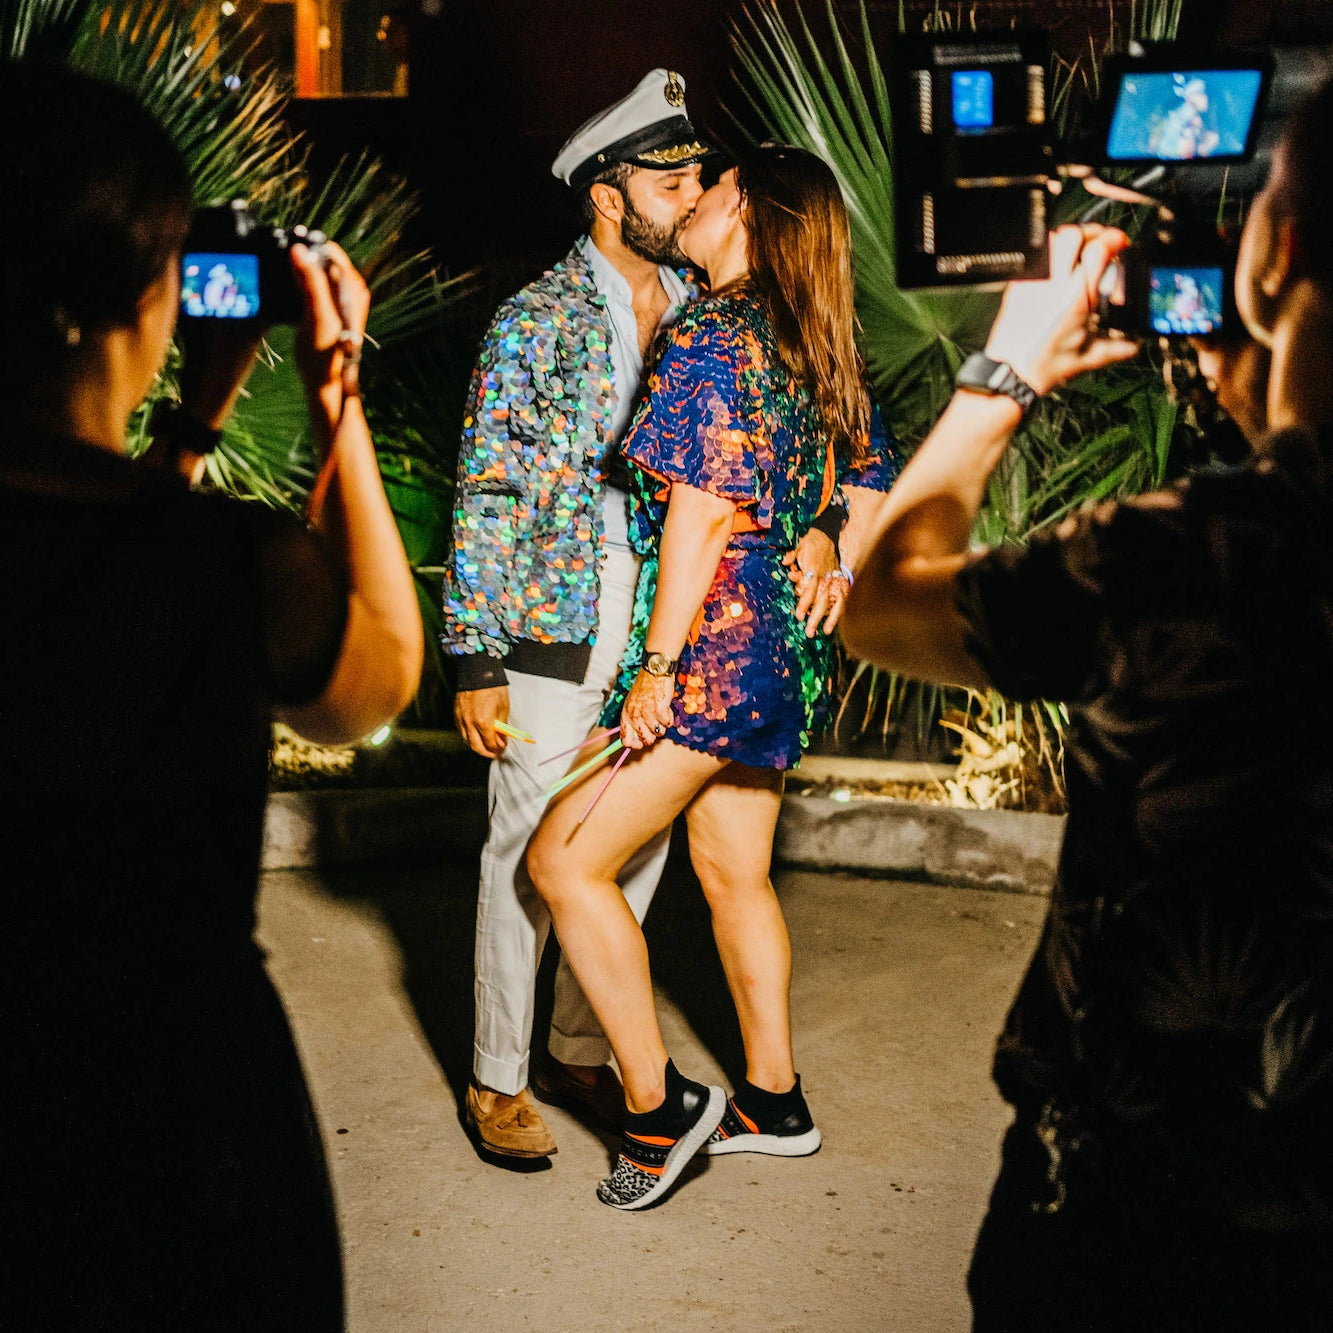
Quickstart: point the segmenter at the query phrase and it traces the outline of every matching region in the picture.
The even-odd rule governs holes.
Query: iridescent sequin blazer
[[[500,307],[482,344],[472,381],[459,458],[452,562],[445,575],[443,647],[458,659],[458,687],[463,690],[504,683],[503,658],[516,669],[533,670],[535,651],[547,664],[535,673],[581,680],[597,627],[598,561],[603,538],[602,501],[610,461],[611,425],[616,398],[605,298],[599,293],[582,250],[577,246],[559,263]]]

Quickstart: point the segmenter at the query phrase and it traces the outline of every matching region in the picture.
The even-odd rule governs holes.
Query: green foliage
[[[55,59],[133,90],[173,137],[188,162],[197,205],[247,198],[256,215],[275,227],[304,222],[338,240],[367,279],[373,295],[363,376],[369,418],[392,507],[414,566],[438,566],[452,505],[452,461],[468,369],[448,349],[476,287],[475,274],[447,280],[436,273],[429,254],[406,251],[401,239],[417,208],[414,195],[369,155],[343,161],[322,182],[310,179],[303,145],[283,118],[290,92],[286,78],[269,68],[252,69],[250,32],[224,33],[215,0],[115,0],[90,6],[85,0],[0,0],[0,53]],[[237,496],[297,510],[316,475],[303,389],[293,363],[293,329],[273,328],[219,448],[207,460],[210,483]],[[146,444],[144,425],[154,400],[174,394],[179,361],[174,352],[152,395],[131,423],[130,449],[137,454]],[[431,574],[417,572],[428,633],[438,614]]]
[[[1161,42],[1174,40],[1177,36],[1184,0],[1131,0],[1131,13],[1129,29],[1131,38],[1144,42]]]
[[[996,291],[948,289],[906,292],[897,288],[893,193],[893,130],[886,76],[862,0],[858,52],[854,53],[831,0],[825,0],[826,29],[818,39],[800,2],[790,25],[774,0],[752,0],[732,29],[742,92],[770,135],[813,151],[830,164],[842,188],[851,220],[858,311],[868,379],[900,441],[909,449],[923,438],[952,393],[953,374],[966,356],[982,347],[1000,300]],[[1090,501],[1124,497],[1159,486],[1168,478],[1184,425],[1156,367],[1143,361],[1091,375],[1046,396],[1030,415],[991,480],[974,536],[987,544],[1021,540]],[[848,664],[839,722],[855,739],[878,729],[885,744],[914,715],[919,729],[950,701],[946,692],[887,677],[858,664]],[[1100,88],[1100,58],[1094,49],[1085,62],[1054,61],[1050,103],[1058,132],[1067,133],[1076,123],[1080,109]],[[1174,35],[1180,0],[1144,0],[1131,15],[1131,36]],[[1073,220],[1091,201],[1080,185],[1069,183],[1053,207],[1058,221]],[[1114,220],[1133,229],[1139,220],[1122,211]],[[953,26],[937,6],[935,27]]]
[[[732,42],[740,65],[742,93],[773,136],[816,153],[831,165],[847,200],[852,230],[859,316],[865,333],[863,349],[871,382],[896,433],[914,442],[943,407],[965,348],[979,345],[994,318],[999,296],[979,291],[906,292],[896,286],[896,246],[893,219],[892,128],[886,80],[871,39],[868,14],[863,4],[860,20],[868,70],[863,81],[850,54],[831,0],[827,0],[827,19],[834,61],[827,61],[802,9],[798,8],[799,37],[784,20],[774,0],[757,0],[733,28]]]

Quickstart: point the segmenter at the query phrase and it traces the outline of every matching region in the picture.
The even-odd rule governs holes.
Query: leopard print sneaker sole
[[[701,1103],[700,1113],[692,1125],[677,1139],[642,1136],[626,1132],[622,1136],[620,1156],[612,1175],[599,1184],[596,1195],[603,1204],[625,1211],[637,1210],[648,1207],[664,1196],[689,1161],[705,1144],[721,1121],[726,1105],[726,1094],[721,1087],[709,1086],[707,1099]]]

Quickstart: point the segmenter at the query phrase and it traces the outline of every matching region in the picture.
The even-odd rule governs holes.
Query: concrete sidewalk
[[[624,1216],[597,1203],[593,1191],[614,1147],[557,1110],[548,1116],[561,1147],[548,1169],[521,1173],[481,1162],[458,1122],[470,1068],[475,862],[459,857],[455,868],[367,866],[268,874],[261,893],[261,938],[295,1027],[323,1125],[342,1219],[352,1333],[426,1333],[532,1327],[557,1332],[660,1329],[892,1330],[896,1333],[957,1333],[970,1323],[962,1276],[994,1172],[1006,1112],[987,1079],[992,1041],[1034,943],[1046,902],[1034,897],[792,871],[778,878],[796,958],[793,1004],[799,1069],[825,1140],[821,1153],[804,1161],[737,1157],[696,1164],[661,1208]],[[675,854],[647,928],[668,1045],[683,1072],[728,1083],[743,1073],[738,1035],[698,889],[683,858]]]

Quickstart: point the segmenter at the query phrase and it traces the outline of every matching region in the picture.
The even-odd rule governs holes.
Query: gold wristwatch
[[[673,659],[663,653],[646,653],[641,663],[641,669],[647,674],[660,678],[673,677],[676,673],[679,659]]]

